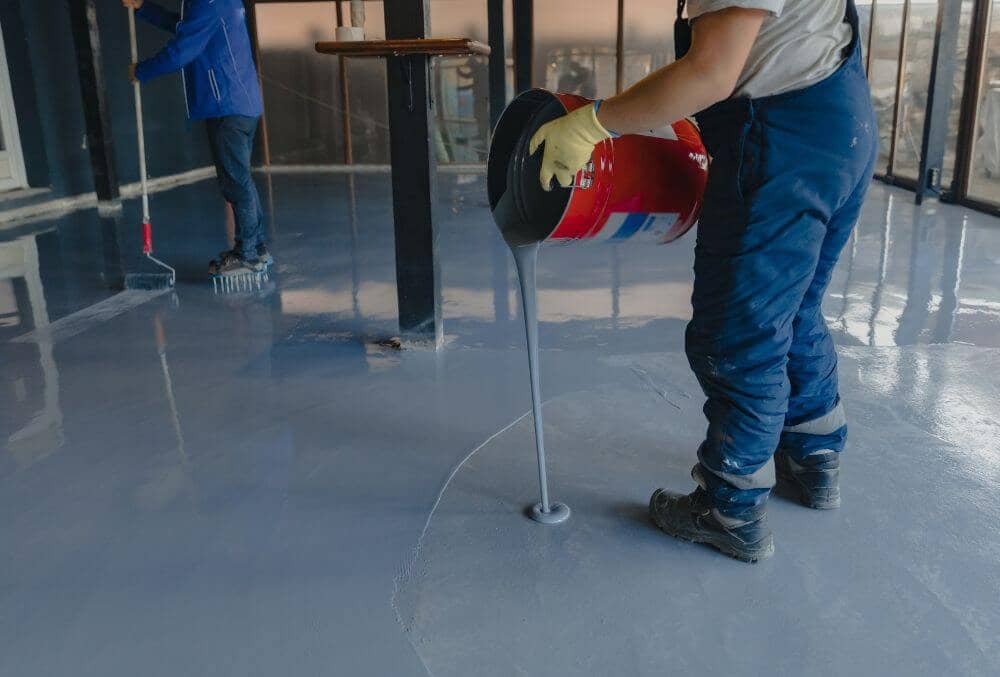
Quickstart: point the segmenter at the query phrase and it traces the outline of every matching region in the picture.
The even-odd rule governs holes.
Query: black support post
[[[488,41],[491,51],[488,64],[488,71],[490,110],[490,130],[494,129],[506,103],[506,64],[504,18],[504,0],[488,0],[487,8],[488,16]]]
[[[423,341],[432,340],[438,345],[442,337],[441,307],[437,247],[432,216],[436,164],[434,153],[430,90],[430,64],[428,56],[413,54],[387,58],[388,112],[390,132],[397,289],[400,332],[404,338]],[[428,30],[429,0],[395,0],[384,5],[386,39],[425,38]]]
[[[98,201],[104,203],[117,202],[120,197],[118,179],[115,163],[111,120],[103,69],[101,63],[101,47],[94,0],[68,0],[73,40],[77,58],[78,72],[87,132],[87,140]]]
[[[948,131],[948,122],[952,92],[957,66],[957,50],[962,2],[941,2],[938,6],[935,40],[930,67],[928,91],[917,184],[915,188],[915,201],[919,205],[926,194],[941,195],[941,177]]]
[[[513,0],[513,42],[515,77],[515,94],[519,93],[532,88],[533,52],[533,0]]]
[[[949,201],[964,203],[969,201],[968,192],[974,143],[977,125],[977,112],[984,78],[983,73],[989,29],[991,9],[989,0],[982,0],[974,5],[971,23],[963,88],[963,95],[957,141],[955,171],[950,190],[946,196]],[[990,206],[978,204],[974,207],[978,209],[990,210]]]

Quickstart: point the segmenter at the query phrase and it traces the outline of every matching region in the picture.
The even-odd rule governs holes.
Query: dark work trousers
[[[823,81],[805,88],[768,97],[728,99],[697,115],[705,144],[713,158],[697,234],[692,319],[685,334],[688,359],[706,395],[707,436],[699,449],[695,477],[707,489],[717,509],[738,518],[761,508],[776,480],[772,456],[778,448],[800,463],[812,455],[839,453],[844,447],[848,427],[838,392],[836,352],[821,311],[822,299],[838,257],[855,224],[870,181],[877,152],[878,132],[860,52],[855,5],[849,0],[847,18],[855,34],[840,68]]]
[[[257,258],[257,245],[263,243],[264,232],[263,223],[263,213],[258,192],[252,176],[251,165],[251,155],[259,117],[227,116],[226,117],[206,119],[207,130],[220,188],[224,198],[234,207],[236,250],[244,259],[253,260]]]

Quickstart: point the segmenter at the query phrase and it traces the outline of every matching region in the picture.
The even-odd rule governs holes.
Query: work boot
[[[839,456],[837,452],[829,451],[810,455],[802,462],[791,459],[786,452],[779,450],[773,455],[777,473],[776,493],[792,498],[807,507],[821,510],[838,508],[841,504],[839,484]]]
[[[215,276],[231,276],[258,273],[266,271],[266,266],[260,259],[248,260],[242,258],[230,251],[231,252],[224,252],[220,255],[220,259],[211,261],[209,265],[209,274]]]
[[[227,250],[220,253],[217,259],[212,259],[208,265],[208,271],[210,275],[220,275],[223,268],[227,269],[231,269],[234,263],[240,260],[239,254],[232,250]]]
[[[265,266],[270,267],[273,263],[273,258],[267,246],[263,243],[256,244],[256,251],[257,257]],[[239,257],[241,253],[241,246],[238,241],[234,248],[220,252],[219,257],[216,261],[220,261],[227,256],[235,256]]]
[[[259,243],[256,247],[256,251],[259,259],[265,266],[270,267],[273,263],[274,259],[267,246],[263,243]]]
[[[774,551],[772,534],[767,525],[765,509],[761,508],[748,519],[728,517],[713,507],[706,491],[699,486],[693,493],[686,495],[658,488],[651,496],[649,510],[653,522],[664,532],[675,537],[711,546],[723,553],[747,562],[753,562],[770,557]]]

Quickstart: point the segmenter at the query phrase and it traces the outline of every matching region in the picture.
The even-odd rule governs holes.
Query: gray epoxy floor
[[[659,535],[643,519],[644,502],[655,485],[684,488],[701,431],[700,397],[680,352],[687,315],[693,236],[671,246],[569,247],[543,249],[538,275],[552,494],[575,510],[566,526],[546,530],[520,515],[536,493],[523,339],[510,262],[482,204],[481,177],[443,176],[438,207],[447,346],[437,353],[382,347],[396,324],[388,177],[301,174],[261,181],[270,206],[277,270],[272,288],[256,296],[215,296],[200,275],[207,258],[226,245],[225,216],[210,181],[156,195],[153,204],[159,253],[182,271],[178,289],[100,322],[88,320],[121,272],[119,252],[137,249],[135,203],[117,221],[88,211],[0,232],[0,521],[0,675],[341,675],[762,674],[995,674],[1000,668],[1000,404],[1000,220],[946,205],[912,206],[909,194],[876,184],[832,284],[825,309],[842,349],[842,379],[852,430],[841,511],[818,514],[775,499],[771,505],[778,553],[769,561],[750,567]]]

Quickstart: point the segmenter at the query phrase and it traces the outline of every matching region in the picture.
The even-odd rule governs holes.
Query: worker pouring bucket
[[[525,326],[541,501],[531,506],[528,515],[539,523],[551,525],[563,523],[571,516],[568,505],[549,499],[546,469],[541,387],[540,383],[536,291],[536,268],[539,245],[544,242],[595,241],[620,241],[640,238],[664,243],[678,238],[693,226],[698,216],[707,179],[708,157],[695,125],[684,119],[652,135],[623,135],[597,144],[586,167],[576,174],[572,187],[544,190],[539,182],[543,152],[529,153],[530,139],[542,125],[594,101],[578,96],[535,89],[520,94],[508,105],[497,124],[490,147],[487,172],[488,196],[493,217],[512,253],[517,268]]]
[[[517,246],[546,242],[643,240],[664,243],[680,238],[697,220],[707,179],[708,157],[695,124],[685,119],[652,133],[624,135],[598,143],[587,166],[576,175],[572,188],[553,187],[549,192],[542,189],[539,177],[544,147],[533,155],[529,153],[530,139],[543,124],[594,101],[583,97],[534,89],[520,94],[507,106],[497,124],[490,147],[487,176],[489,202],[495,221],[508,245]]]

